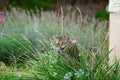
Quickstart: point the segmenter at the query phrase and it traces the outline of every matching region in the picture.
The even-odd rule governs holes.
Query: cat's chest
[[[70,51],[73,52],[78,50],[78,48],[76,44],[69,43],[71,44],[67,44],[66,51]]]
[[[79,54],[79,51],[77,46],[78,45],[68,44],[65,49],[65,50],[61,52],[61,54],[66,60],[67,58],[69,62],[71,59],[71,58],[75,57],[73,58],[77,58]]]

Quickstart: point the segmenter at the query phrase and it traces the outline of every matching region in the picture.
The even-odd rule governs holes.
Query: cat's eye
[[[64,42],[60,43],[63,44],[64,44]]]
[[[60,43],[56,43],[57,47],[59,44]]]

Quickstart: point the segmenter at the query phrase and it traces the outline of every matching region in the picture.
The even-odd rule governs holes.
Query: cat
[[[56,44],[56,48],[59,54],[62,55],[63,59],[64,57],[68,62],[72,62],[71,61],[73,58],[77,60],[78,62],[79,60],[79,50],[77,44],[76,46],[77,41],[76,40],[72,40],[72,39],[69,33],[67,32],[65,35],[61,36],[53,36],[54,39]]]

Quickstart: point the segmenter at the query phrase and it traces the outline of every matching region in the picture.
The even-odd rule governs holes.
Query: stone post
[[[109,27],[110,25],[109,30],[109,50],[113,50],[112,51],[109,56],[110,62],[110,64],[113,64],[116,60],[120,60],[120,0],[109,0],[109,8],[110,16]]]

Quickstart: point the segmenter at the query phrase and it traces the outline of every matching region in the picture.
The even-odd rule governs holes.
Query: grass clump
[[[116,61],[115,65],[109,66],[108,56],[110,53],[108,50],[108,23],[109,22],[105,21],[104,22],[96,20],[93,18],[90,19],[86,17],[81,20],[81,16],[80,16],[75,20],[73,19],[75,19],[74,15],[66,15],[64,18],[57,14],[58,13],[50,12],[41,12],[41,17],[38,12],[38,14],[32,14],[32,18],[29,13],[30,12],[24,12],[24,11],[20,9],[16,9],[12,8],[10,12],[6,11],[6,16],[3,17],[3,22],[0,26],[0,62],[4,64],[5,68],[1,68],[0,68],[1,72],[0,75],[1,73],[0,79],[18,80],[32,80],[42,80],[75,80],[118,80],[120,79],[119,72],[119,65]],[[54,41],[52,37],[54,35],[61,35],[67,32],[68,31],[69,31],[73,39],[77,40],[77,44],[80,51],[81,62],[79,62],[73,59],[73,63],[76,63],[72,65],[71,65],[59,54],[57,52],[54,48]],[[8,63],[4,62],[6,59]],[[11,64],[9,65],[6,64]],[[4,65],[0,66],[1,67]]]

